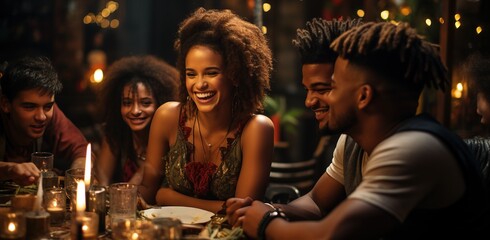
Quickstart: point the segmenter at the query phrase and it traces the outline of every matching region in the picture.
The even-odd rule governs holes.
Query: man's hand
[[[36,183],[40,175],[40,172],[36,166],[31,162],[26,162],[24,163],[11,163],[11,164],[8,168],[7,172],[10,179],[14,181],[16,183],[22,186],[30,185]]]
[[[237,227],[241,225],[241,221],[242,217],[244,214],[247,207],[251,205],[253,201],[254,200],[249,197],[245,197],[247,198],[231,198],[229,199],[225,202],[226,206],[226,212],[229,224],[235,227]]]
[[[247,236],[254,238],[254,239],[258,237],[257,234],[259,226],[259,225],[265,214],[269,211],[271,211],[271,207],[259,201],[253,201],[252,205],[248,207],[245,211],[245,215],[241,217],[242,227]]]

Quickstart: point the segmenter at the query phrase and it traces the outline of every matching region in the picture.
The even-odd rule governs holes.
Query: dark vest
[[[486,234],[485,239],[488,239],[488,230],[482,231],[490,226],[488,220],[488,199],[482,179],[481,173],[478,169],[477,164],[472,154],[465,143],[455,134],[445,128],[429,115],[422,114],[407,120],[399,126],[394,133],[405,131],[420,131],[429,133],[437,137],[455,155],[464,178],[466,191],[463,197],[452,205],[442,209],[416,209],[409,214],[404,222],[392,233],[382,239],[480,239],[478,238],[472,238],[481,234]],[[352,138],[348,137],[345,144],[344,161],[344,183],[347,196],[353,192],[362,180],[362,174],[361,170],[363,150],[354,142]]]

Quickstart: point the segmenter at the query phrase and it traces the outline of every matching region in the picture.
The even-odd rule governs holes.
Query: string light
[[[264,3],[263,6],[263,11],[265,12],[269,12],[271,9],[271,4],[267,3]]]
[[[381,18],[385,20],[388,19],[389,15],[389,11],[387,10],[383,10],[380,14]]]
[[[113,20],[108,19],[112,13],[113,13],[118,9],[119,5],[117,2],[113,1],[109,1],[106,5],[107,6],[103,9],[96,15],[93,13],[88,13],[83,19],[83,23],[85,24],[89,24],[94,23],[98,25],[102,28],[106,28],[110,27],[113,28],[117,28],[119,25],[119,21],[116,19],[111,19]]]
[[[364,10],[360,9],[357,10],[357,15],[362,18],[363,16],[364,18],[365,14]]]
[[[476,33],[479,34],[481,33],[483,29],[482,28],[481,26],[477,26],[476,29]]]
[[[452,96],[457,99],[461,98],[463,93],[464,87],[463,89],[463,84],[461,83],[457,83],[456,87],[452,92]]]
[[[461,25],[461,22],[460,21],[456,21],[455,23],[455,27],[458,29]]]
[[[267,34],[267,27],[266,26],[262,26],[262,30],[263,34]]]
[[[405,6],[401,8],[401,11],[402,15],[407,16],[411,13],[411,11],[410,7],[406,6]]]
[[[461,15],[459,14],[455,14],[455,16],[454,17],[456,21],[459,21],[461,19]]]
[[[440,16],[439,21],[442,25],[443,24],[445,23],[444,19],[441,17]]]
[[[425,22],[427,26],[431,26],[432,22],[431,19],[427,18],[425,21]]]
[[[119,25],[119,20],[115,19],[113,19],[112,21],[111,19],[110,26],[112,28],[117,28]]]

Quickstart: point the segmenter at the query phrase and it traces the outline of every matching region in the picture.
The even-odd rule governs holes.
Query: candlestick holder
[[[0,239],[24,239],[26,234],[26,220],[24,214],[21,212],[0,212]]]

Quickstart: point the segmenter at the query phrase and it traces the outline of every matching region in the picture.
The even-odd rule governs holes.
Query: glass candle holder
[[[128,239],[148,240],[152,240],[156,239],[155,234],[156,231],[152,222],[144,220],[137,220],[131,219],[133,220],[117,220],[112,226],[112,239],[124,239],[124,240]]]
[[[50,222],[52,226],[59,226],[63,224],[65,220],[66,210],[66,194],[64,189],[60,188],[51,188],[45,190],[43,196],[43,205],[46,210],[50,215]]]
[[[152,219],[152,222],[155,226],[157,239],[181,239],[182,237],[182,223],[179,219],[175,218],[166,217],[164,218],[156,218]]]
[[[77,212],[72,214],[72,221],[71,225],[72,239],[77,239],[78,234],[80,234],[79,231],[82,231],[82,235],[85,240],[97,239],[98,235],[98,220],[99,222],[98,214],[93,212]]]
[[[98,214],[99,220],[99,227],[98,231],[102,233],[106,231],[106,226],[105,228],[106,220],[106,216],[107,212],[106,207],[106,202],[107,194],[106,189],[102,186],[92,186],[89,191],[88,193],[87,204],[87,211],[90,212],[94,212]]]
[[[21,212],[0,212],[0,239],[24,239],[26,234],[26,220],[24,214]]]

